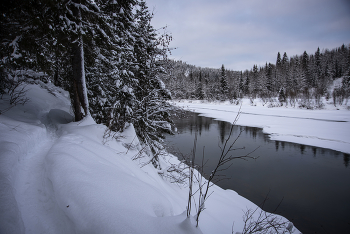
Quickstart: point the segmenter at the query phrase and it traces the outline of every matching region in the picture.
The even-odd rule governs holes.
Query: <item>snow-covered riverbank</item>
[[[187,100],[177,101],[173,101],[172,104],[201,114],[201,115],[232,123],[239,111],[241,111],[241,115],[236,125],[256,127],[262,128],[264,133],[268,134],[272,140],[277,140],[331,149],[346,153],[350,153],[350,110],[345,106],[335,107],[329,102],[324,101],[325,105],[324,109],[318,110],[310,110],[288,107],[279,107],[269,108],[264,105],[257,99],[252,106],[249,99],[243,99],[243,103],[240,109],[240,105],[234,105],[227,102],[209,103],[198,101],[191,101]]]
[[[79,122],[71,122],[70,103],[67,92],[48,84],[41,84],[45,89],[36,84],[27,85],[29,102],[23,106],[17,106],[0,116],[0,233],[144,233],[232,233],[233,222],[235,232],[243,229],[244,224],[242,216],[247,209],[257,209],[256,205],[231,190],[224,190],[216,186],[209,188],[214,192],[205,203],[206,209],[202,212],[199,223],[199,228],[195,227],[194,219],[186,219],[186,209],[188,193],[188,185],[171,183],[159,174],[169,173],[165,170],[172,164],[179,164],[178,159],[170,154],[161,158],[162,171],[156,170],[151,163],[145,164],[150,159],[146,156],[137,160],[132,160],[139,152],[140,147],[135,137],[135,131],[131,125],[117,140],[103,138],[105,126],[96,124],[90,116]],[[0,108],[5,108],[7,103],[0,99]],[[258,208],[255,218],[260,213]]]

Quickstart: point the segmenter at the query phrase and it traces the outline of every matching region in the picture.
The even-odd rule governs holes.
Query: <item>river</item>
[[[245,160],[235,159],[231,167],[225,171],[225,177],[230,178],[217,182],[219,186],[225,189],[231,189],[258,205],[262,204],[266,197],[269,197],[262,208],[267,211],[281,214],[290,220],[302,233],[348,233],[350,226],[350,155],[326,149],[297,144],[269,140],[268,135],[264,134],[261,129],[243,126],[234,126],[232,137],[233,141],[242,132],[234,146],[237,150],[233,151],[233,156],[239,156],[254,151],[250,156],[258,158]],[[197,133],[197,150],[196,163],[201,164],[203,154],[207,162],[204,170],[205,174],[210,174],[217,162],[220,152],[220,147],[230,132],[231,124],[201,116],[195,113],[187,113],[186,117],[175,118],[174,122],[178,132],[174,135],[167,135],[166,142],[168,150],[179,157],[190,154],[193,147],[194,137]]]

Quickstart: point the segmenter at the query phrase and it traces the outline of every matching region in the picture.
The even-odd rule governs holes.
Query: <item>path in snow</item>
[[[45,159],[53,145],[54,145],[58,138],[56,131],[57,131],[57,120],[52,118],[57,118],[57,116],[52,116],[58,114],[58,117],[63,114],[56,110],[52,110],[42,118],[42,123],[44,123],[46,128],[46,137],[39,139],[40,143],[23,156],[19,162],[17,175],[14,182],[15,195],[25,228],[25,233],[31,233],[35,234],[42,233],[60,233],[63,227],[68,227],[70,222],[67,218],[62,210],[60,210],[56,204],[53,187],[51,182],[48,178],[45,165]]]
[[[55,204],[52,199],[53,191],[48,180],[45,176],[45,167],[44,163],[45,157],[53,144],[53,140],[47,140],[30,152],[20,161],[18,171],[17,177],[15,181],[16,198],[24,224],[26,233],[49,233],[55,225],[54,218],[50,216],[57,213],[52,211],[55,209]],[[39,217],[38,214],[42,214]]]

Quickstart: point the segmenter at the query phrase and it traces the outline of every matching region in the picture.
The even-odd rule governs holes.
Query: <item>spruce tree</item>
[[[159,144],[165,133],[171,133],[171,123],[169,111],[170,105],[165,101],[171,98],[170,94],[160,77],[166,70],[168,64],[167,60],[168,46],[171,40],[171,36],[168,33],[158,34],[151,24],[151,21],[153,16],[149,11],[145,2],[140,0],[135,16],[135,39],[134,52],[135,64],[133,72],[135,76],[136,84],[134,88],[135,100],[133,107],[132,123],[134,124],[136,132],[141,142],[149,147],[153,154],[152,162],[155,167],[160,167],[158,160],[158,150],[163,147]]]
[[[309,70],[310,70],[309,67],[309,56],[305,50],[302,56],[302,60],[301,64],[303,71],[303,75],[308,87],[310,86],[310,88],[312,83],[311,80]]]
[[[224,65],[222,65],[221,70],[221,74],[220,83],[222,98],[223,100],[227,98],[228,90],[228,85],[227,80],[226,73]]]
[[[268,91],[273,92],[274,92],[273,85],[273,68],[271,63],[269,63],[266,69],[266,87]]]
[[[253,65],[252,80],[253,87],[252,87],[254,95],[257,95],[259,93],[260,87],[260,81],[258,72],[258,68],[257,65]]]
[[[285,51],[282,60],[282,65],[283,83],[285,88],[285,92],[286,96],[289,95],[292,85],[292,80],[290,76],[290,62],[288,57]]]
[[[243,97],[244,89],[243,74],[242,70],[241,72],[240,70],[239,83],[239,91],[241,99]]]
[[[101,22],[95,32],[98,37],[95,37],[93,48],[94,59],[95,65],[90,67],[89,83],[92,114],[96,121],[106,124],[110,130],[117,131],[123,131],[127,123],[131,122],[132,116],[133,104],[135,99],[133,87],[137,84],[133,72],[134,57],[133,50],[135,38],[132,33],[135,31],[134,24],[134,13],[132,12],[135,6],[136,2],[132,0],[126,1],[98,1],[102,13]]]
[[[197,95],[198,99],[202,100],[206,97],[205,96],[203,85],[202,72],[203,71],[200,71],[199,76],[197,92]]]
[[[280,52],[278,52],[276,61],[275,78],[274,83],[276,87],[276,90],[280,90],[280,89],[282,85],[282,70],[283,70],[282,66],[282,62]]]
[[[249,88],[250,86],[250,82],[249,71],[247,70],[245,71],[246,75],[246,79],[244,85],[244,92],[246,95],[250,94]]]

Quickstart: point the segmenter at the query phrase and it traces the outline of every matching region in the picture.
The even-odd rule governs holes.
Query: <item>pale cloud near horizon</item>
[[[168,25],[168,31],[173,35],[173,40],[170,46],[178,48],[172,52],[171,57],[197,66],[219,68],[223,63],[228,69],[239,70],[251,69],[255,63],[261,67],[267,62],[275,63],[277,52],[283,53],[287,51],[288,57],[297,54],[301,54],[306,50],[309,54],[315,52],[317,48],[324,49],[331,49],[350,43],[350,1],[346,0],[223,0],[216,1],[210,0],[146,0],[149,9],[154,12],[153,27],[158,28]]]

